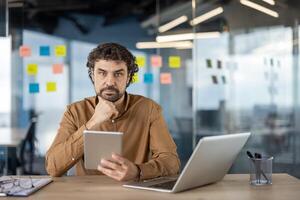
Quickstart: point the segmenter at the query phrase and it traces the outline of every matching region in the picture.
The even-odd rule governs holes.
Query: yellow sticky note
[[[66,46],[64,45],[59,45],[55,46],[55,55],[59,57],[63,57],[66,56]]]
[[[133,81],[131,82],[135,83],[138,83],[139,81],[138,73],[135,73],[133,76]]]
[[[47,82],[46,87],[46,91],[49,92],[55,92],[56,90],[56,82]]]
[[[181,58],[178,56],[170,56],[169,59],[169,67],[172,68],[180,68],[181,66]]]
[[[144,67],[145,65],[146,60],[144,56],[137,56],[136,58],[136,62],[139,68],[140,67]]]
[[[28,64],[27,67],[27,74],[30,75],[37,75],[38,69],[38,65],[36,64]]]

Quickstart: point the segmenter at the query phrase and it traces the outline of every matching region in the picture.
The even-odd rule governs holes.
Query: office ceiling
[[[23,7],[24,18],[23,23],[26,28],[29,28],[37,26],[41,26],[46,32],[51,33],[57,25],[60,18],[64,18],[73,22],[84,34],[85,31],[84,24],[80,24],[79,20],[74,17],[74,14],[83,14],[100,16],[104,17],[103,26],[108,26],[119,22],[127,17],[135,17],[141,22],[156,12],[156,0],[8,0],[9,8],[19,8]],[[186,2],[190,0],[162,0],[160,3],[160,10],[174,4]]]
[[[58,24],[59,19],[62,18],[72,21],[82,33],[88,33],[89,29],[78,18],[75,14],[103,16],[104,20],[102,26],[109,26],[113,24],[118,23],[127,17],[134,17],[141,23],[142,27],[149,30],[153,30],[157,23],[156,17],[157,3],[159,1],[160,19],[160,24],[165,23],[179,15],[186,14],[191,18],[191,0],[8,0],[8,4],[11,10],[18,9],[20,10],[11,14],[13,20],[17,18],[17,13],[23,16],[21,21],[16,20],[15,24],[22,23],[22,26],[29,29],[37,27],[50,34],[54,31]],[[231,22],[231,27],[241,27],[246,21],[250,21],[249,16],[257,18],[251,26],[261,23],[261,18],[267,18],[268,23],[273,20],[263,15],[255,13],[251,10],[244,8],[240,9],[241,5],[237,5],[240,0],[197,0],[197,13],[205,12],[205,7],[212,7],[220,5],[224,6],[225,10],[223,14],[201,25],[201,30],[211,30],[218,29]],[[298,11],[300,8],[300,0],[276,0],[276,9],[286,11],[291,9]],[[252,0],[250,1],[258,2],[263,4],[262,0]],[[187,28],[189,24],[181,25],[182,28]],[[281,19],[280,23],[284,23]],[[283,21],[288,21],[288,18]]]

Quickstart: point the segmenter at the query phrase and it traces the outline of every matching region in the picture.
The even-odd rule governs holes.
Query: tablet
[[[96,170],[98,165],[99,165],[102,158],[110,160],[111,158],[112,153],[116,153],[120,155],[122,155],[122,137],[123,133],[121,132],[112,132],[96,131],[86,130],[83,132],[84,140],[84,160],[85,168],[87,169],[91,169]]]

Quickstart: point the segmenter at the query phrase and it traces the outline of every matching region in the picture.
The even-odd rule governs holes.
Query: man
[[[124,47],[118,44],[112,43],[107,43],[98,46],[89,54],[87,65],[89,75],[95,88],[96,96],[87,98],[81,101],[73,103],[67,107],[59,127],[58,132],[51,146],[46,155],[46,168],[48,173],[52,176],[61,176],[68,170],[75,165],[77,175],[88,175],[103,174],[120,181],[140,180],[177,174],[179,170],[180,164],[176,150],[176,146],[168,131],[167,126],[163,118],[160,106],[150,99],[140,96],[126,93],[126,89],[133,80],[133,75],[138,71],[138,67],[135,61],[135,57]],[[113,153],[111,160],[99,159],[98,170],[88,170],[84,168],[83,153],[83,131],[86,130],[113,131],[123,132],[123,143],[122,156]]]

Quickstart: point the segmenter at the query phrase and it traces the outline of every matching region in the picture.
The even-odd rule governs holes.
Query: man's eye
[[[120,73],[116,73],[115,76],[118,77],[122,76],[124,74]]]
[[[98,74],[104,76],[106,75],[106,73],[102,71],[99,71]]]

